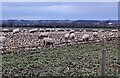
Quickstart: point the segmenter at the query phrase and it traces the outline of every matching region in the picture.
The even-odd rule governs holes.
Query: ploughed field
[[[96,43],[91,43],[75,45],[66,46],[62,47],[54,48],[44,48],[28,51],[26,52],[22,51],[13,55],[9,54],[7,54],[3,55],[2,60],[2,70],[3,76],[13,76],[11,75],[18,76],[99,76],[101,75],[100,71],[101,65],[100,67],[101,57],[101,51],[103,48],[103,43],[106,48],[107,52],[106,61],[106,75],[109,76],[117,76],[119,75],[118,72],[117,62],[118,58],[118,42],[117,40],[113,40],[105,43],[100,42]]]

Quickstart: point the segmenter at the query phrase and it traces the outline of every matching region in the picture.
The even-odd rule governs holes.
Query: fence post
[[[106,49],[103,49],[101,53],[102,57],[101,58],[101,76],[105,76],[106,67],[105,69],[106,65]]]

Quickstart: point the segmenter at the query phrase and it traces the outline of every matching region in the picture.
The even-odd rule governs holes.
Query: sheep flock
[[[2,51],[0,52],[4,53],[11,52],[15,52],[23,50],[28,50],[40,48],[44,48],[51,47],[56,48],[56,47],[72,45],[77,45],[85,43],[99,42],[106,41],[110,41],[114,39],[118,39],[119,35],[117,34],[119,33],[118,29],[74,29],[62,28],[64,29],[60,28],[48,28],[44,29],[40,28],[12,28],[14,29],[6,28],[2,28],[0,31],[1,35],[0,33],[0,48]]]

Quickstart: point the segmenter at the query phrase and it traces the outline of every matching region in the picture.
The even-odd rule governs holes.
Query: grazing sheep
[[[46,28],[45,31],[47,32],[51,32],[51,28]]]
[[[97,32],[105,32],[103,31],[105,30],[101,29]]]
[[[54,44],[54,40],[51,38],[44,38],[43,40],[43,44],[46,46],[50,46],[55,47],[53,46]]]
[[[56,31],[59,32],[64,32],[65,30],[61,28],[57,28]]]
[[[75,37],[75,33],[71,33],[69,36],[70,39],[74,39]]]
[[[71,33],[69,37],[71,41],[71,45],[73,45],[75,42],[75,35],[76,37],[75,33]]]
[[[70,35],[68,33],[64,35],[65,40],[68,40]]]
[[[74,39],[75,37],[75,33],[74,32],[76,31],[72,30],[68,33],[64,35],[66,36],[64,36],[66,40],[67,39]]]
[[[110,31],[112,32],[118,32],[118,30],[117,29],[113,29],[113,30]]]
[[[66,44],[70,42],[71,42],[72,45],[73,43],[75,38],[75,34],[74,31],[71,31],[71,32],[64,35],[65,40]]]
[[[98,32],[98,29],[92,29],[93,32]]]
[[[44,32],[45,30],[40,28],[39,31],[40,32]]]
[[[93,34],[92,34],[94,38],[98,38],[98,32],[93,32]]]
[[[22,31],[23,33],[28,31],[26,30],[28,29],[23,29]]]
[[[104,36],[103,34],[103,39],[107,40],[108,41],[112,40],[112,38],[113,40],[115,36],[113,32],[106,32]]]
[[[64,35],[65,43],[66,44],[70,43],[69,42],[69,38],[70,34],[68,33],[67,33]]]
[[[74,33],[76,31],[74,30],[70,30],[70,33]]]
[[[90,39],[90,35],[88,34],[84,34],[82,37],[83,41],[88,41]]]
[[[72,29],[67,28],[66,31],[68,32]]]
[[[55,29],[53,28],[50,30],[53,32],[55,32]]]
[[[5,28],[1,31],[4,32],[9,32],[10,30]]]
[[[29,30],[29,33],[37,32],[38,28],[33,29]]]
[[[47,33],[42,33],[39,35],[39,39],[42,39],[49,36],[48,35]]]
[[[113,40],[115,37],[114,33],[110,32],[108,34],[108,40]]]
[[[15,29],[13,30],[13,34],[18,33],[20,32],[20,28]]]

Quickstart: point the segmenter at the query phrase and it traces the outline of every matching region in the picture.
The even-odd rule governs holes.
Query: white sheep
[[[51,38],[45,38],[43,39],[43,43],[45,46],[50,45],[48,46],[52,45],[53,47],[54,43],[54,40]]]
[[[34,28],[34,29],[29,30],[30,33],[37,32],[38,28]]]
[[[20,28],[17,28],[13,30],[13,35],[15,33],[19,33],[20,32]]]
[[[27,29],[23,29],[22,32],[27,32]]]
[[[90,35],[88,34],[84,34],[82,37],[83,41],[88,41],[90,39]]]
[[[98,29],[92,29],[93,32],[98,32]]]
[[[70,35],[69,33],[68,33],[64,35],[65,40],[68,40]]]
[[[74,43],[75,35],[74,31],[70,32],[72,33],[68,33],[64,35],[65,40],[66,44],[70,42],[71,42],[72,45]]]
[[[105,32],[103,31],[105,30],[101,29],[97,32]]]
[[[4,27],[3,32],[9,32],[10,30],[5,28]]]
[[[39,35],[39,39],[42,39],[46,37],[49,37],[48,33],[42,33]]]
[[[58,28],[54,31],[59,32],[64,32],[65,30],[61,28]]]
[[[70,30],[70,33],[74,33],[76,31],[74,30]]]
[[[70,33],[69,39],[70,38],[72,46],[75,42],[75,35],[76,37],[75,33]]]
[[[113,30],[110,31],[112,32],[118,32],[118,30],[117,29],[113,29]]]
[[[75,33],[71,33],[69,36],[70,39],[74,39],[75,37]]]
[[[74,39],[75,37],[75,33],[74,32],[76,31],[72,30],[70,32],[64,35],[64,38],[67,39]]]
[[[115,34],[111,32],[109,32],[108,37],[110,41],[112,39],[115,38]]]
[[[93,32],[93,34],[92,34],[94,38],[98,38],[98,32]]]
[[[113,39],[115,36],[113,32],[106,32],[104,36],[103,35],[103,39],[105,39],[109,41]]]
[[[47,32],[51,32],[51,28],[46,28],[45,31]]]
[[[39,30],[40,32],[44,32],[45,30],[40,28]]]

